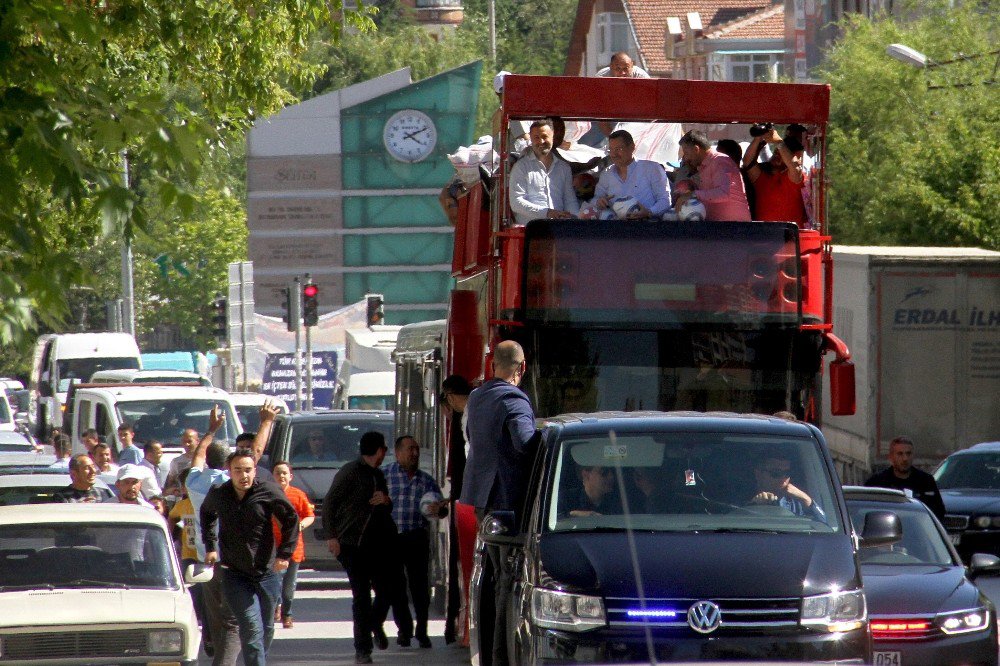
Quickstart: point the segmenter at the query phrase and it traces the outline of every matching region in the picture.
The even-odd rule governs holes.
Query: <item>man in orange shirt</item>
[[[292,469],[289,463],[284,461],[278,461],[272,467],[272,473],[277,483],[282,489],[298,515],[300,528],[296,547],[283,577],[281,598],[275,620],[280,619],[284,628],[289,629],[294,625],[291,610],[296,585],[297,573],[300,564],[305,558],[304,540],[303,536],[305,529],[312,525],[315,519],[314,506],[303,491],[291,485],[291,481],[293,477]],[[277,521],[273,521],[276,543],[278,542],[280,531]]]

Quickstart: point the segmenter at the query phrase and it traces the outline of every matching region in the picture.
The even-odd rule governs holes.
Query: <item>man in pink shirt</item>
[[[682,136],[679,142],[684,161],[697,169],[699,184],[693,191],[678,194],[674,206],[678,211],[688,198],[694,195],[705,205],[707,213],[706,219],[710,221],[751,221],[751,216],[741,175],[738,165],[728,156],[713,149],[710,142],[704,134],[697,130],[690,130]]]

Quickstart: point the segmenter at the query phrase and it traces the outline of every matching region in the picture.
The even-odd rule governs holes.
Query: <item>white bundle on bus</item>
[[[482,164],[492,173],[496,157],[493,148],[492,136],[484,135],[472,146],[460,146],[455,153],[447,155],[454,167],[459,178],[467,185],[471,185],[479,181],[479,168]]]

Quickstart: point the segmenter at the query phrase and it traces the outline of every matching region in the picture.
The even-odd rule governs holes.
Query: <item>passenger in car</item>
[[[585,516],[617,514],[622,513],[621,498],[614,486],[615,478],[613,469],[599,466],[582,467],[578,470],[582,485],[571,492],[566,505],[569,509],[569,515],[578,517]]]
[[[792,464],[790,460],[777,454],[768,454],[758,460],[754,467],[754,473],[757,489],[750,501],[750,505],[778,505],[797,516],[802,516],[825,522],[826,515],[807,493],[791,483]]]
[[[292,462],[318,462],[330,460],[330,456],[327,450],[327,443],[326,438],[320,429],[314,429],[309,431],[306,439],[298,444],[292,454]]]

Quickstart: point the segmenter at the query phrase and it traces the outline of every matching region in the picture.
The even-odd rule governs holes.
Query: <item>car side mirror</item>
[[[214,577],[214,568],[212,565],[197,563],[192,563],[185,566],[184,576],[185,582],[189,585],[209,582]]]
[[[484,543],[496,545],[522,545],[526,542],[524,536],[518,533],[515,515],[514,511],[493,511],[486,516],[481,525],[479,534],[481,539]]]
[[[1000,571],[1000,557],[992,554],[982,553],[976,553],[972,555],[967,571],[969,578],[974,578],[979,575],[989,573],[995,573]]]
[[[869,548],[894,544],[902,539],[902,532],[901,521],[896,513],[889,511],[872,511],[865,515],[865,521],[860,541],[861,548]]]
[[[854,415],[856,411],[855,366],[850,360],[837,360],[831,362],[829,366],[830,396],[830,404],[831,414],[837,416],[847,416]]]

